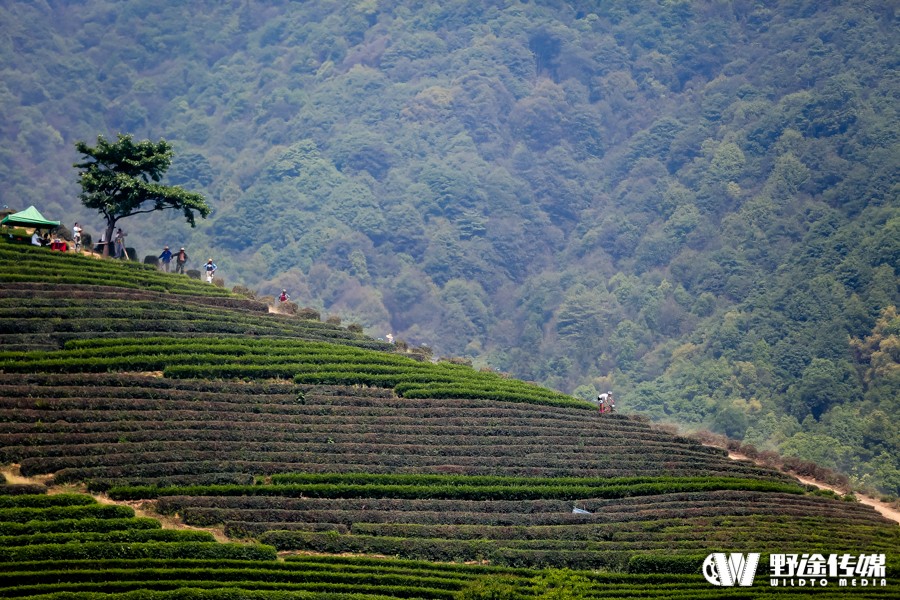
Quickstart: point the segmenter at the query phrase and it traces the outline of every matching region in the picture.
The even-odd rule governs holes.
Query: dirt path
[[[7,483],[20,485],[25,484],[32,484],[41,483],[36,480],[23,477],[18,474],[14,469],[8,468],[0,469],[0,473],[5,479]]]
[[[224,543],[233,541],[224,534],[224,527],[212,528],[205,528],[190,526],[185,524],[177,517],[158,514],[153,510],[154,504],[152,501],[115,501],[104,495],[100,494],[91,494],[93,498],[102,504],[130,506],[134,511],[137,517],[146,517],[159,521],[164,529],[176,529],[181,530],[204,531],[209,533],[214,537],[216,541]]]
[[[900,510],[895,509],[890,505],[874,498],[854,492],[854,494],[860,503],[870,506],[885,517],[900,524]],[[793,475],[800,481],[805,484],[813,485],[822,489],[827,489],[840,494],[845,493],[838,489],[828,485],[809,478]]]
[[[854,494],[860,503],[870,506],[886,518],[900,524],[900,511],[888,504],[877,499],[854,492]],[[847,490],[843,490],[811,478],[801,476],[791,473],[787,473],[804,484],[812,485],[821,489],[830,490],[841,495],[847,494]],[[762,463],[753,460],[746,456],[729,451],[728,456],[730,459],[748,461],[763,466]]]
[[[100,504],[129,506],[134,510],[137,517],[144,517],[151,518],[160,522],[163,529],[174,529],[200,531],[208,532],[219,542],[234,542],[224,534],[224,527],[210,528],[195,527],[184,524],[179,518],[158,514],[153,509],[155,505],[153,501],[115,501],[102,494],[94,494],[88,491],[82,486],[48,486],[48,494],[67,493],[78,493],[91,495]],[[39,478],[30,478],[21,476],[16,465],[0,467],[0,472],[6,479],[7,483],[18,484],[40,484],[47,485],[46,481]]]

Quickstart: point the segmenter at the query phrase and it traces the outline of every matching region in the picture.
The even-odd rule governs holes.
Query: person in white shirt
[[[602,413],[611,412],[612,408],[614,408],[614,404],[612,404],[612,393],[610,392],[599,393],[597,401],[599,408],[599,412]]]
[[[75,222],[73,229],[73,240],[76,252],[80,251],[82,246],[81,242],[82,238],[82,232],[83,230],[80,226],[78,222]]]

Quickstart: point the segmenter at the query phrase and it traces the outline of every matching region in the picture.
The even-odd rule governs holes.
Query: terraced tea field
[[[331,324],[268,313],[265,305],[186,278],[115,263],[57,255],[38,249],[2,246],[0,260],[0,465],[50,486],[0,485],[0,596],[30,598],[406,598],[545,597],[560,582],[579,591],[575,597],[652,598],[845,597],[849,590],[771,588],[765,580],[767,553],[887,554],[887,586],[852,590],[852,598],[884,598],[895,590],[900,528],[865,506],[812,490],[785,474],[728,458],[724,452],[654,428],[637,418],[598,414],[589,403],[498,374],[395,352],[393,346]],[[753,590],[716,588],[700,575],[702,561],[711,552],[763,552],[763,560]],[[137,518],[127,502],[189,529],[165,530],[153,518]],[[207,532],[190,528],[218,528],[236,542],[220,544]],[[101,505],[84,490],[118,505]]]

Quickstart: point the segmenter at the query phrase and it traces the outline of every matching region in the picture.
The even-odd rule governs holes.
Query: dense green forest
[[[377,338],[385,333],[589,399],[605,388],[618,392],[620,408],[730,435],[761,448],[809,458],[894,494],[900,493],[900,331],[898,273],[900,268],[898,6],[890,0],[855,3],[821,0],[492,1],[448,0],[269,1],[25,0],[0,4],[0,153],[0,203],[19,209],[35,204],[49,218],[88,223],[87,231],[99,232],[100,218],[78,205],[74,142],[122,132],[171,142],[177,153],[167,182],[204,193],[213,215],[192,231],[174,215],[139,216],[122,223],[141,254],[157,254],[164,244],[187,245],[195,261],[214,255],[224,279],[269,293],[286,286],[296,301],[359,323]]]

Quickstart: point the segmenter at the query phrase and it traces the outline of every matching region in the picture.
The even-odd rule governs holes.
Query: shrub
[[[5,521],[17,523],[27,523],[34,520],[79,519],[90,518],[129,518],[134,517],[134,511],[130,507],[115,505],[88,505],[86,506],[70,506],[39,508],[8,508],[0,509],[0,521]]]
[[[246,286],[238,284],[232,288],[232,292],[250,299],[256,299],[257,295],[255,291],[252,290]]]
[[[298,315],[300,310],[299,306],[295,303],[290,301],[279,302],[278,309],[280,313],[291,315]]]
[[[354,323],[347,326],[347,330],[354,333],[362,334],[364,331],[363,327],[359,324]]]
[[[646,574],[653,573],[699,573],[704,559],[705,555],[646,554],[635,554],[630,557],[627,564],[627,572]]]
[[[143,264],[151,265],[158,268],[160,263],[159,258],[154,255],[146,255],[143,260]]]
[[[550,600],[559,599],[577,599],[589,597],[594,586],[593,582],[581,574],[565,569],[560,570],[552,570],[532,579],[533,586],[532,590],[537,598]]]
[[[713,433],[708,430],[699,430],[693,434],[693,438],[703,444],[720,448],[727,448],[728,440],[725,436]]]
[[[39,560],[76,560],[105,558],[110,559],[171,558],[194,559],[274,560],[278,557],[273,547],[261,545],[246,545],[211,542],[148,542],[126,543],[89,542],[77,544],[49,544],[0,548],[0,562],[19,562]]]
[[[415,355],[419,356],[426,360],[430,360],[433,354],[433,350],[429,347],[424,345],[410,349],[410,352]]]
[[[326,323],[338,326],[342,325],[341,324],[341,318],[338,316],[334,315],[327,317]]]
[[[626,498],[634,496],[689,492],[699,493],[718,490],[744,490],[802,494],[802,489],[792,484],[761,480],[732,478],[686,477],[638,477],[613,479],[470,477],[414,475],[406,478],[352,474],[336,482],[241,486],[237,485],[182,486],[163,488],[152,486],[118,486],[107,491],[110,497],[117,500],[148,499],[174,495],[201,496],[222,496],[245,495],[321,498],[348,498],[445,499],[478,501],[495,500],[526,500],[555,499],[571,501],[581,498]],[[354,483],[355,478],[367,483]]]
[[[32,533],[15,536],[0,536],[0,546],[5,547],[32,545],[85,543],[91,542],[122,543],[166,542],[216,542],[211,533],[204,531],[153,528],[155,529],[136,529],[116,530],[105,532],[76,532]]]
[[[495,576],[489,575],[480,577],[474,580],[459,591],[455,597],[459,600],[519,600],[526,597],[518,592],[517,579],[510,576]]]
[[[42,484],[4,484],[0,483],[0,496],[19,495],[25,495],[42,494],[47,492],[47,487]]]
[[[58,532],[64,533],[83,532],[93,532],[100,533],[110,531],[117,531],[143,529],[161,529],[161,524],[157,520],[143,517],[139,518],[122,517],[124,518],[101,518],[67,519],[44,521],[33,520],[26,523],[20,523],[6,522],[0,523],[0,535],[8,536]]]
[[[473,364],[471,359],[462,357],[443,357],[439,359],[439,362],[445,362],[451,364],[459,365],[468,367],[472,367]],[[483,371],[481,372],[492,373],[491,371]]]
[[[199,270],[193,269],[187,269],[186,274],[189,278],[199,280],[201,279],[201,273]]]
[[[74,506],[97,505],[96,501],[90,496],[82,494],[65,494],[65,493],[50,495],[40,493],[33,495],[23,495],[0,497],[0,508],[11,508],[15,507],[36,508],[44,508],[54,506]]]
[[[759,451],[754,445],[748,444],[742,444],[740,447],[741,452],[750,460],[756,460],[759,456]]]
[[[312,308],[308,307],[300,308],[295,316],[305,320],[320,321],[320,313],[316,310]]]
[[[777,468],[780,464],[780,455],[776,452],[768,450],[760,451],[757,460],[758,463],[769,468]]]

